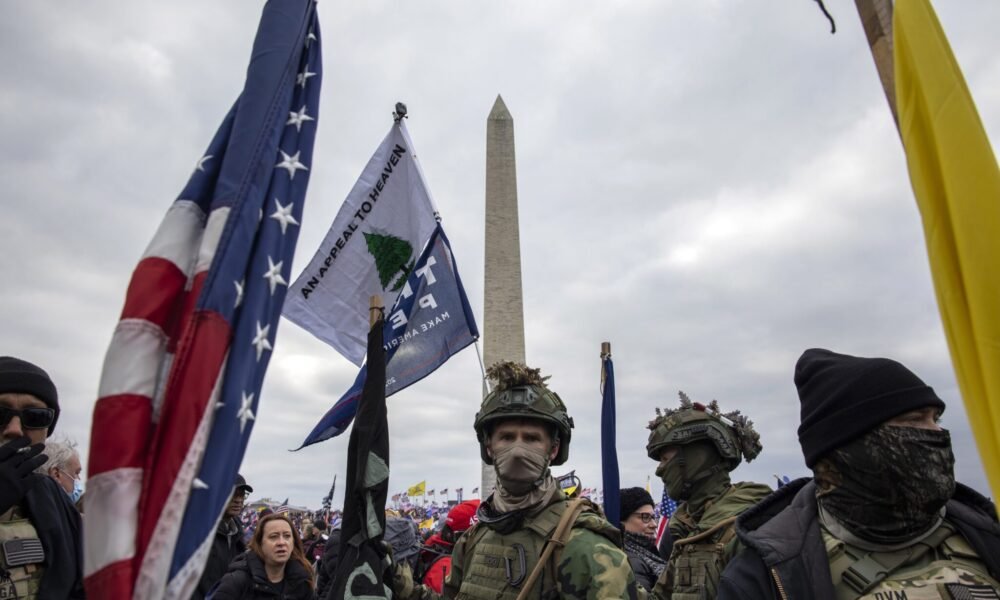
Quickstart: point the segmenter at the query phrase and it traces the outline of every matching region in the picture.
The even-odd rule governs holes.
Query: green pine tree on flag
[[[364,234],[368,251],[374,257],[382,288],[386,290],[397,274],[401,273],[390,291],[399,291],[403,286],[409,274],[415,263],[411,258],[413,254],[412,246],[405,240],[391,235],[372,232]]]

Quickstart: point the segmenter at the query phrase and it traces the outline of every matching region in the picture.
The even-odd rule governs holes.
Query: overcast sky
[[[601,341],[611,341],[617,375],[619,455],[623,487],[653,481],[654,496],[663,490],[643,449],[654,406],[675,407],[678,391],[749,414],[760,431],[765,451],[733,478],[774,483],[772,474],[806,474],[797,439],[798,402],[791,376],[796,359],[808,347],[900,359],[928,382],[949,405],[943,423],[952,430],[959,479],[987,493],[985,478],[960,401],[931,285],[923,235],[901,148],[853,3],[828,2],[839,28],[834,36],[814,1],[608,1],[584,8],[578,2],[370,1],[320,3],[325,71],[315,161],[292,275],[303,269],[370,155],[389,128],[396,100],[409,104],[408,125],[481,326],[483,320],[485,120],[499,92],[515,121],[527,358],[550,378],[576,421],[569,462],[556,473],[576,469],[585,486],[599,486],[599,353]],[[47,368],[59,387],[63,411],[58,428],[87,448],[101,365],[135,264],[241,87],[262,3],[245,1],[101,2],[0,2],[0,173],[4,198],[0,232],[0,353],[21,356]],[[295,325],[282,320],[242,472],[260,496],[318,508],[335,472],[345,479],[347,436],[289,454],[357,374],[354,365]],[[390,398],[391,494],[426,479],[429,489],[477,487],[480,469],[472,422],[481,399],[480,367],[471,346],[426,380]],[[968,0],[935,4],[991,139],[1000,139],[1000,2]]]

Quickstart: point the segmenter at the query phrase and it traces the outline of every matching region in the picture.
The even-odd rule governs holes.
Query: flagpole
[[[899,123],[895,92],[895,80],[893,56],[893,38],[892,23],[893,7],[892,0],[855,0],[856,5],[888,104],[898,133],[899,129]]]

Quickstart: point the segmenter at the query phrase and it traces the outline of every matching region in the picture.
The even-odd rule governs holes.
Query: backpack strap
[[[858,556],[845,549],[844,557],[850,558],[831,565],[831,575],[838,576],[837,570],[841,570],[839,580],[835,585],[839,597],[853,597],[866,592],[885,579],[900,567],[919,559],[925,554],[935,549],[949,537],[955,533],[955,529],[944,521],[940,526],[925,539],[904,549],[888,552],[868,552]]]
[[[577,498],[570,501],[552,535],[546,540],[540,557],[535,567],[522,587],[516,600],[525,600],[539,577],[549,562],[550,558],[557,561],[559,556],[554,554],[558,548],[560,552],[568,541],[572,532],[573,525],[581,513],[588,509],[588,503],[582,498]]]

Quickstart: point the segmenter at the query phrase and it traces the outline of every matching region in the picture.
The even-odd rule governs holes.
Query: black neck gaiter
[[[949,432],[883,424],[865,435],[831,452],[817,463],[814,469],[818,500],[824,509],[852,533],[865,540],[880,544],[897,544],[912,539],[928,530],[941,519],[941,510],[955,491],[954,462]]]

